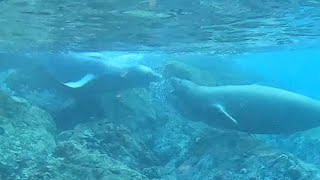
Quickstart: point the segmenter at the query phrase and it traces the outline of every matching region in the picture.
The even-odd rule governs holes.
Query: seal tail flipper
[[[83,86],[94,79],[95,77],[95,75],[91,74],[87,74],[79,80],[74,82],[71,82],[63,83],[64,85],[69,87],[72,88],[78,88]]]
[[[233,124],[238,125],[238,121],[231,116],[225,109],[221,104],[213,104],[213,107],[217,108],[220,112],[224,114],[228,119],[232,121]]]

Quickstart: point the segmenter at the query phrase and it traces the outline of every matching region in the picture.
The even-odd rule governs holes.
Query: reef
[[[211,128],[200,122],[192,121],[178,112],[166,98],[169,88],[166,80],[147,89],[139,88],[117,92],[108,92],[99,96],[95,105],[100,107],[95,109],[99,114],[85,114],[88,116],[69,116],[61,109],[47,108],[56,106],[61,102],[56,100],[54,106],[47,106],[33,97],[27,95],[30,89],[37,90],[42,94],[36,97],[45,97],[44,92],[64,92],[64,90],[53,91],[57,86],[45,81],[21,87],[17,86],[33,80],[18,74],[12,74],[6,81],[10,91],[0,92],[0,179],[101,179],[120,180],[124,179],[137,180],[157,179],[198,180],[206,179],[223,180],[242,179],[246,180],[271,179],[296,180],[320,178],[319,159],[319,143],[315,135],[317,130],[300,133],[287,137],[262,136],[252,135],[235,131]],[[178,74],[188,79],[208,84],[225,84],[225,78],[199,69],[190,65],[178,63],[169,63],[164,68],[164,74],[169,78]],[[230,79],[229,83],[244,83],[239,76]],[[83,108],[93,111],[92,104],[82,104]],[[73,123],[63,122],[57,114],[64,115],[64,120]],[[70,114],[76,113],[78,109],[73,109]],[[61,93],[54,94],[62,99]],[[65,106],[64,110],[71,106]]]
[[[54,138],[54,135],[56,130],[54,121],[48,113],[35,106],[33,106],[24,100],[17,97],[11,97],[3,93],[0,93],[0,127],[1,131],[0,140],[0,179],[28,179],[33,169],[43,163],[52,153],[56,145]]]

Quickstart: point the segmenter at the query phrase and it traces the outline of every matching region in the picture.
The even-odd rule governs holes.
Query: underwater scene
[[[130,1],[126,0],[68,0],[64,1],[20,0],[0,0],[0,180],[316,180],[320,179],[320,1],[316,0],[153,0]]]

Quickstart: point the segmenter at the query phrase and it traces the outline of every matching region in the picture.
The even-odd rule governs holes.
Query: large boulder
[[[118,92],[111,92],[104,94],[100,100],[101,100],[102,105],[105,115],[111,122],[122,125],[130,129],[133,133],[142,135],[142,137],[147,134],[150,134],[153,129],[159,127],[162,123],[158,116],[163,113],[160,111],[158,111],[158,108],[162,110],[165,108],[155,103],[155,99],[152,93],[146,89],[142,88],[135,88],[135,89]]]
[[[37,107],[31,105],[24,100],[17,97],[11,97],[6,94],[0,92],[0,170],[0,179],[28,179],[30,174],[28,172],[32,169],[37,166],[37,163],[46,161],[53,151],[55,146],[54,133],[55,135],[55,125],[50,115]]]
[[[202,132],[197,138],[193,138],[189,143],[189,147],[175,161],[168,163],[170,164],[174,163],[174,175],[184,179],[235,179],[246,179],[250,180],[257,179],[285,179],[289,180],[308,179],[320,179],[320,171],[316,166],[305,163],[289,153],[275,150],[267,146],[246,134],[235,132],[228,132],[210,129],[209,129]]]
[[[22,97],[27,100],[31,104],[39,107],[51,113],[55,113],[60,111],[65,108],[71,106],[74,102],[74,98],[70,94],[69,89],[67,88],[61,83],[52,78],[52,76],[47,72],[37,67],[30,67],[23,69],[19,68],[10,70],[2,81],[6,88],[5,90],[12,94],[16,96]]]
[[[47,164],[36,173],[33,177],[40,179],[57,179],[55,180],[66,179],[74,180],[81,179],[105,179],[120,180],[124,179],[141,180],[147,179],[147,177],[136,171],[130,168],[121,162],[114,159],[110,157],[106,154],[99,152],[99,150],[92,149],[88,149],[85,144],[75,141],[66,141],[59,144],[56,148],[55,154],[54,155],[55,157],[48,160]]]
[[[288,136],[266,135],[261,135],[257,136],[260,140],[274,148],[281,150],[285,152],[289,152],[293,154],[300,159],[308,163],[310,163],[314,164],[318,166],[320,165],[320,153],[319,155],[320,147],[320,128],[318,127],[319,128],[315,128],[302,132],[296,133],[292,135]]]
[[[39,177],[55,179],[112,179],[116,180],[125,179],[139,180],[153,178],[155,173],[152,173],[153,166],[158,165],[158,160],[142,141],[133,137],[128,129],[120,126],[117,126],[105,120],[102,121],[87,123],[77,126],[74,130],[70,130],[62,132],[57,136],[57,145],[52,157],[47,162],[46,168],[40,169]]]

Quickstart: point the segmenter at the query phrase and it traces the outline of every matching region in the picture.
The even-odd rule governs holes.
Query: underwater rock
[[[141,135],[146,134],[146,131],[155,128],[161,123],[157,118],[157,108],[156,110],[157,104],[153,103],[153,98],[151,92],[146,89],[142,88],[136,88],[134,89],[125,91],[117,92],[116,93],[112,92],[104,94],[102,98],[101,97],[102,106],[104,110],[106,116],[110,121],[127,127],[134,132],[141,133]],[[142,132],[141,129],[147,130]]]
[[[61,83],[55,80],[46,72],[38,68],[28,68],[24,69],[17,69],[12,71],[6,78],[3,83],[5,84],[8,92],[17,96],[22,97],[32,104],[37,106],[49,112],[53,113],[72,105],[74,101],[73,97],[68,94],[68,88],[64,87]]]
[[[131,133],[126,128],[114,125],[105,121],[100,121],[98,122],[93,122],[84,124],[77,126],[73,131],[63,132],[55,139],[61,140],[57,142],[58,145],[53,156],[58,161],[63,161],[58,166],[68,165],[71,169],[67,177],[82,177],[86,174],[84,177],[91,177],[95,179],[103,178],[110,179],[108,178],[127,179],[146,179],[148,178],[140,173],[145,173],[149,176],[156,176],[145,169],[150,169],[158,164],[158,160],[148,148],[136,137],[132,137]],[[76,174],[77,169],[88,173],[80,174],[82,173]],[[86,168],[86,170],[81,170]]]
[[[24,100],[0,93],[0,153],[4,156],[0,156],[0,179],[109,179],[130,179],[135,180],[146,179],[196,179],[246,179],[250,180],[259,179],[319,179],[319,169],[313,165],[305,163],[286,151],[273,149],[262,141],[244,133],[214,129],[202,123],[190,121],[179,115],[170,104],[156,102],[151,91],[143,88],[137,88],[118,92],[109,92],[98,97],[97,105],[103,108],[96,111],[102,113],[101,117],[94,113],[92,117],[88,116],[84,122],[79,119],[82,114],[75,114],[79,108],[69,112],[75,116],[70,129],[61,133],[53,139],[55,128],[54,123],[48,114],[36,107],[32,106]],[[20,90],[19,84],[33,80],[21,75],[10,76],[10,86]],[[207,75],[208,79],[194,76],[195,69],[191,74],[186,73],[185,77],[206,83],[216,81]],[[41,92],[46,86],[42,86],[36,83],[26,83]],[[85,102],[93,107],[84,106],[83,110],[91,111],[97,108],[96,104]],[[316,162],[316,159],[304,159],[297,151],[296,155],[308,163]],[[65,125],[73,120],[66,116],[60,125]],[[289,147],[302,140],[302,136],[298,136]],[[174,76],[175,69],[168,77],[182,75],[181,71]],[[316,148],[314,150],[304,151],[316,153]],[[225,82],[217,79],[218,84]],[[108,120],[101,120],[104,116]],[[61,112],[61,116],[67,115]],[[299,149],[300,153],[304,149]]]
[[[246,135],[236,133],[227,135],[227,133],[221,137],[224,142],[215,142],[216,145],[209,147],[211,141],[210,136],[200,137],[198,141],[194,142],[190,149],[191,157],[184,159],[185,160],[175,165],[179,167],[185,162],[192,167],[191,172],[194,167],[199,167],[194,169],[200,169],[206,167],[211,164],[216,164],[216,173],[198,173],[198,177],[205,175],[213,177],[224,177],[221,179],[249,179],[251,178],[264,179],[315,179],[319,178],[319,170],[314,166],[306,164],[289,154],[285,154],[281,152],[277,152],[250,138]],[[193,152],[195,147],[198,151],[196,156]],[[200,160],[195,160],[198,155]],[[182,172],[182,174],[190,172]],[[229,136],[228,139],[224,137]]]
[[[81,142],[85,141],[88,149],[96,149],[100,151],[105,154],[107,154],[111,157],[120,161],[128,165],[129,167],[142,168],[150,166],[152,164],[157,162],[157,159],[153,155],[151,151],[146,147],[142,141],[140,141],[138,137],[134,137],[130,131],[126,128],[122,126],[117,126],[105,120],[104,121],[100,121],[83,124],[79,125],[75,128],[74,133],[69,139],[74,140]]]
[[[47,164],[38,170],[37,173],[33,174],[33,178],[38,179],[54,179],[58,180],[63,179],[69,179],[73,180],[80,179],[103,179],[122,180],[124,179],[141,180],[147,179],[147,177],[136,171],[132,169],[120,162],[110,157],[106,154],[100,153],[99,151],[92,149],[88,149],[85,144],[80,142],[74,141],[67,141],[61,143],[57,146],[53,157],[48,160]]]
[[[155,104],[153,104],[152,99],[152,97],[149,91],[145,89],[133,89],[133,90],[120,93],[118,97],[118,102],[125,106],[131,111],[133,111],[136,115],[140,115],[139,114],[151,119],[155,120],[156,118],[156,112],[154,108]]]
[[[148,144],[160,160],[161,164],[164,166],[170,161],[177,158],[185,149],[188,149],[189,143],[192,138],[197,136],[201,128],[197,128],[199,124],[195,124],[189,125],[191,124],[176,113],[166,113],[160,120],[165,121],[164,125],[161,126],[152,132],[152,138],[149,139]]]
[[[198,135],[191,137],[188,143],[180,153],[166,164],[165,172],[163,174],[163,178],[168,179],[172,178],[181,179],[219,179],[223,180],[236,179],[290,179],[318,179],[320,176],[320,170],[315,166],[305,163],[293,156],[293,155],[274,150],[255,139],[252,136],[234,131],[228,131],[228,132],[215,129],[204,129],[201,131],[198,130]]]
[[[29,172],[40,162],[45,162],[53,151],[55,146],[54,134],[55,132],[55,125],[50,115],[37,107],[31,105],[24,100],[17,97],[11,97],[4,93],[0,92],[0,125],[3,130],[2,134],[0,136],[0,179],[29,179]]]
[[[319,128],[314,128],[307,131],[302,132],[298,133],[288,136],[275,136],[261,135],[257,136],[260,140],[271,146],[276,149],[278,149],[285,152],[289,152],[293,154],[300,159],[308,163],[315,164],[313,165],[319,166],[320,164],[320,153],[319,155],[320,147],[320,128],[318,127]]]

